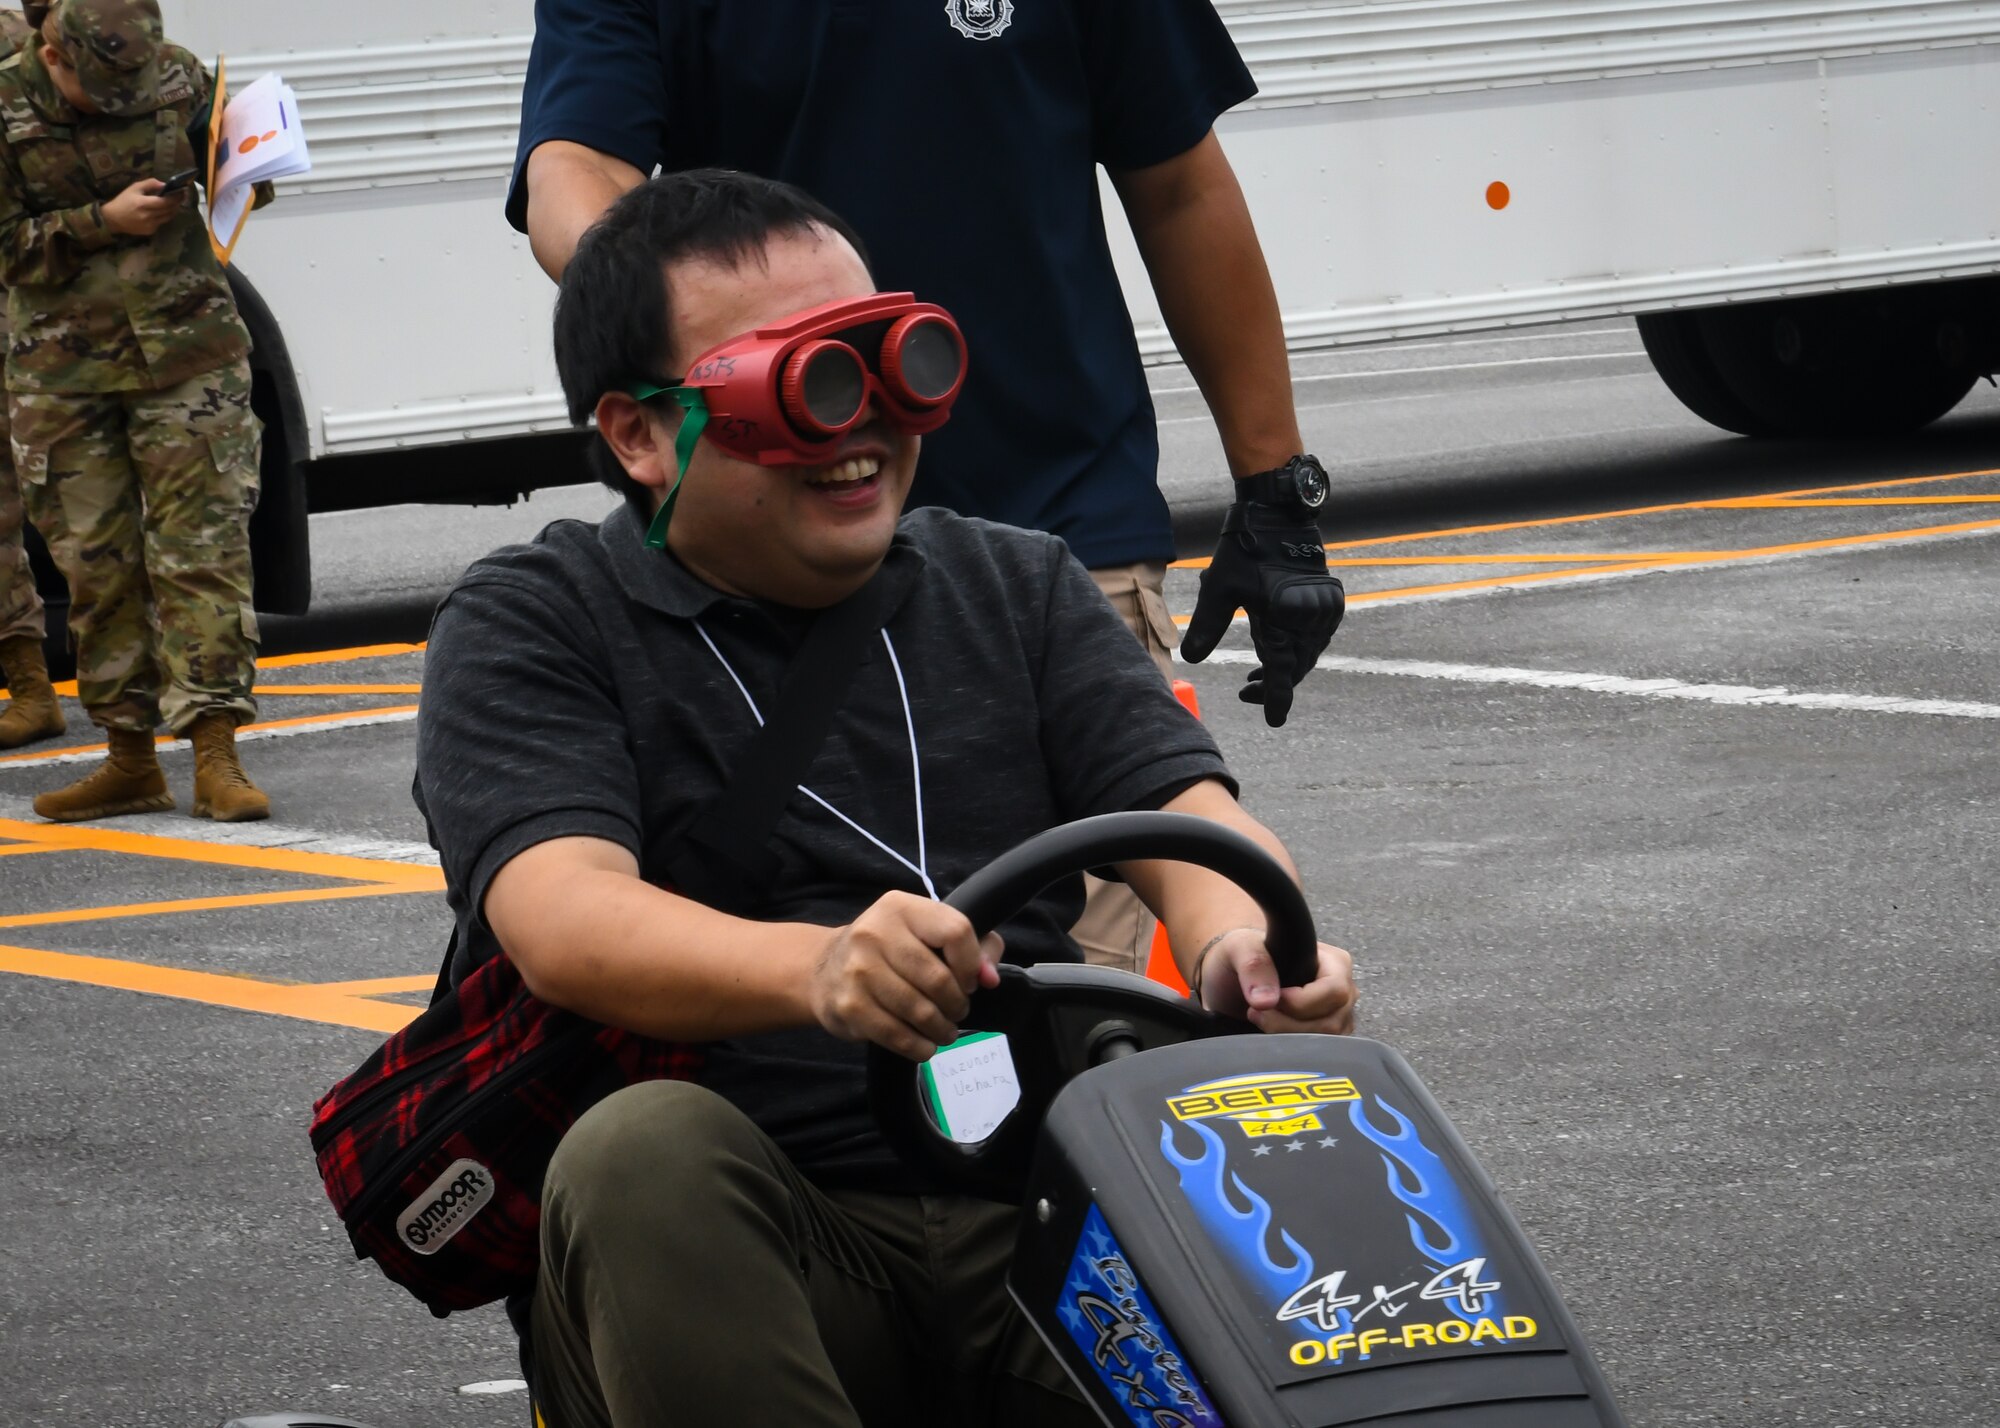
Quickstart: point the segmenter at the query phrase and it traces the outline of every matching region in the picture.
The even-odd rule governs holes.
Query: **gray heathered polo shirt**
[[[416,797],[440,852],[459,933],[458,977],[499,950],[478,913],[491,878],[508,859],[543,840],[581,834],[629,848],[649,881],[666,883],[665,859],[676,836],[717,793],[757,726],[745,695],[767,711],[810,616],[719,594],[667,554],[646,549],[637,516],[623,508],[598,526],[567,520],[473,565],[439,610],[431,636],[418,731]],[[886,626],[890,644],[874,641],[804,785],[908,863],[924,865],[940,897],[998,854],[1039,831],[1086,815],[1156,807],[1203,777],[1234,784],[1206,730],[1184,711],[1088,575],[1057,538],[924,508],[904,516],[888,561],[903,590]],[[738,1105],[816,1180],[915,1188],[875,1135],[865,1106],[863,1049],[814,1028],[709,1044],[702,1080]],[[924,892],[911,868],[805,795],[795,795],[773,835],[781,865],[754,919],[842,925],[888,890]],[[1082,909],[1080,878],[1055,886],[1002,928],[1010,962],[1080,959],[1064,932]],[[919,844],[911,729],[921,776],[924,838]]]

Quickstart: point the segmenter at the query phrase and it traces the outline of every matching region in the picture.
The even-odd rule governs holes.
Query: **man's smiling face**
[[[843,437],[832,462],[816,466],[764,466],[730,456],[704,439],[696,445],[668,532],[668,546],[688,567],[718,589],[804,608],[820,608],[859,588],[886,555],[914,475],[920,440],[891,426],[872,405],[859,425]],[[877,290],[854,247],[832,232],[815,228],[801,233],[779,233],[740,265],[703,257],[670,263],[665,274],[674,343],[667,370],[682,373],[697,355],[761,325],[828,302],[865,296]],[[680,413],[659,403],[662,434],[670,446]]]

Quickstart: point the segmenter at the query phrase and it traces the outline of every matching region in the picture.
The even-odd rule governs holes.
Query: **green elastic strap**
[[[665,548],[667,531],[681,485],[685,478],[696,445],[709,420],[710,414],[700,389],[681,386],[671,387],[645,386],[632,389],[629,394],[641,402],[662,395],[671,396],[686,414],[675,443],[678,466],[676,479],[653,519],[644,542],[647,547],[656,550]]]

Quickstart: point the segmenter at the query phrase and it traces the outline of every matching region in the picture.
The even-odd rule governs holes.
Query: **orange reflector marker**
[[[1506,209],[1511,201],[1511,191],[1507,183],[1495,181],[1486,189],[1486,201],[1491,208],[1497,211]]]
[[[1189,990],[1174,959],[1165,927],[1156,923],[1146,973],[1149,978],[1181,994],[1186,994]],[[1200,717],[1199,699],[1194,685],[1189,681],[1177,679],[1173,681],[1173,690],[1179,700],[1196,718]]]

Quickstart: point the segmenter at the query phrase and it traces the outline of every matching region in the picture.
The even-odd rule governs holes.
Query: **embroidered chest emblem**
[[[1011,25],[1014,9],[1012,0],[947,0],[945,11],[950,24],[961,35],[974,40],[985,40],[997,37]]]

